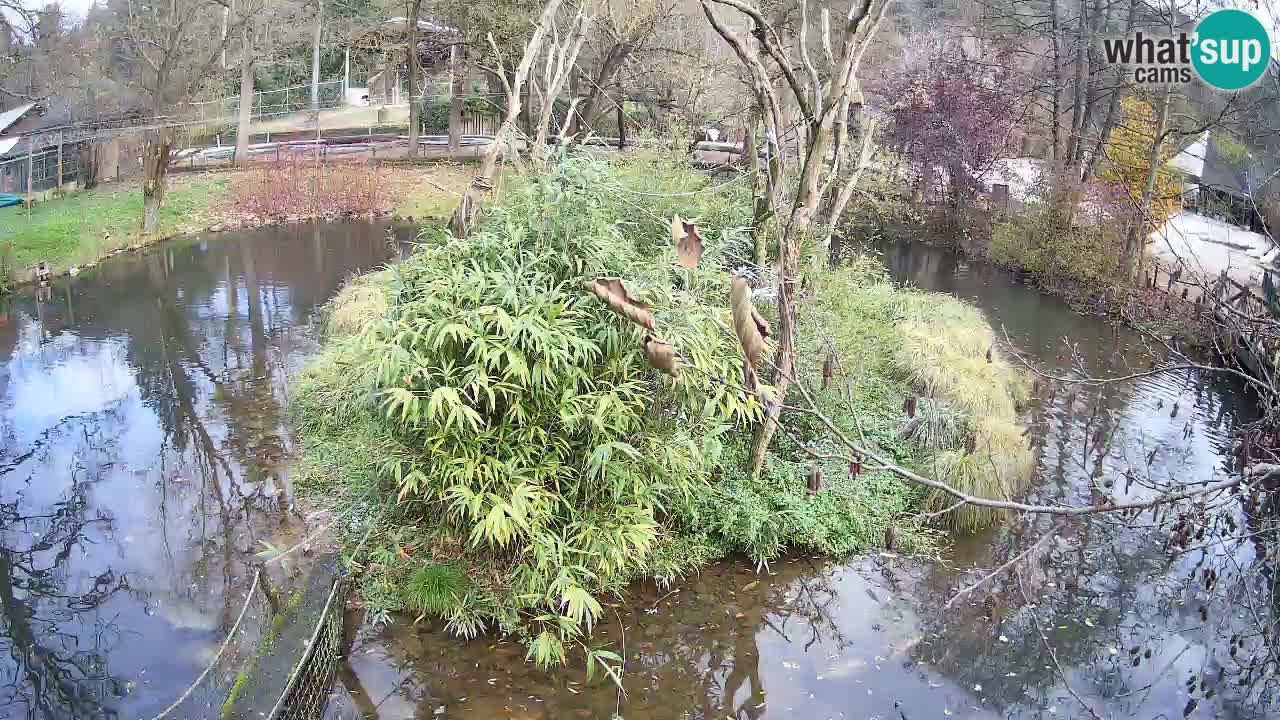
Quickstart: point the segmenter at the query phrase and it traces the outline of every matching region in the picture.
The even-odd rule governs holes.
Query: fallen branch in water
[[[993,578],[1002,574],[1017,564],[1052,538],[1057,537],[1058,526],[1055,526],[1045,533],[1041,538],[1014,557],[974,583],[960,590],[945,604],[945,608],[951,608],[955,602]]]
[[[1193,490],[1166,494],[1147,500],[1124,503],[1108,502],[1086,506],[1042,505],[980,497],[967,494],[942,481],[923,476],[897,464],[877,453],[850,440],[831,418],[817,409],[811,394],[804,383],[796,382],[797,386],[810,407],[784,405],[783,409],[809,415],[821,421],[840,443],[854,453],[843,458],[851,462],[857,457],[870,458],[885,469],[903,479],[943,492],[971,505],[1009,511],[1067,516],[1076,516],[1132,510],[1143,510],[1188,499],[1209,495],[1238,486],[1244,481],[1241,476],[1205,485]]]
[[[1076,701],[1096,720],[1103,720],[1093,709],[1073,688],[1059,662],[1055,651],[1044,632],[1034,606],[1028,597],[1022,581],[1022,577],[1020,573],[1015,575],[1019,589],[1028,610],[1031,614],[1037,633],[1048,652],[1051,659],[1064,686]]]

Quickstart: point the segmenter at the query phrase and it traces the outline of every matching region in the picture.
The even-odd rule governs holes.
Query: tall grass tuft
[[[917,464],[923,472],[943,478],[965,493],[999,499],[1008,498],[1022,487],[1030,473],[1032,459],[1019,428],[1020,412],[1030,393],[1026,374],[1010,364],[997,347],[993,331],[979,310],[950,296],[895,287],[876,260],[855,255],[845,266],[825,275],[818,284],[819,314],[815,323],[833,338],[852,375],[855,399],[862,400],[861,416],[894,418],[896,428],[877,427],[873,419],[869,434],[881,436],[880,445],[896,450],[900,461]],[[972,508],[963,508],[945,515],[942,522],[956,529],[975,529],[998,521],[999,514]],[[949,496],[932,490],[924,495],[925,508],[937,512],[955,503]],[[915,420],[900,415],[901,400],[910,395],[920,396]],[[917,452],[895,447],[895,441],[909,443]],[[964,452],[971,436],[976,448],[972,455]],[[865,376],[875,385],[864,387],[857,376]],[[897,380],[896,384],[884,383],[885,377]],[[828,413],[840,412],[834,404]]]
[[[332,301],[328,303],[325,327],[326,333],[333,336],[355,336],[361,334],[370,328],[384,316],[389,304],[387,287],[391,278],[390,271],[385,270],[354,277],[344,284]]]
[[[461,605],[469,586],[468,579],[463,572],[449,565],[431,562],[421,567],[413,574],[403,590],[407,606],[422,612],[437,615],[447,615],[455,608]]]

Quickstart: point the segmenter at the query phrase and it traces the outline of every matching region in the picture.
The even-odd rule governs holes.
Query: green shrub
[[[397,448],[381,461],[379,471],[420,526],[442,528],[460,539],[478,589],[469,605],[484,619],[518,627],[543,665],[563,656],[563,645],[591,628],[602,612],[599,595],[648,570],[646,562],[659,539],[660,516],[703,490],[718,459],[721,433],[729,426],[744,426],[759,411],[755,405],[709,380],[739,372],[734,345],[720,330],[727,316],[727,276],[712,269],[693,272],[689,279],[701,294],[672,289],[670,236],[645,250],[623,236],[621,220],[631,214],[607,201],[612,180],[604,163],[578,158],[510,192],[506,201],[491,209],[479,230],[465,240],[426,235],[414,256],[392,267],[385,315],[367,330],[348,360],[359,367],[345,376],[367,378],[364,395]],[[663,338],[680,348],[690,367],[674,381],[647,366],[640,349],[641,330],[615,315],[582,288],[585,281],[602,276],[624,276],[630,292],[653,306]],[[437,614],[447,608],[422,590],[422,570],[410,580],[412,605]]]
[[[740,351],[729,327],[728,273],[749,251],[747,190],[738,182],[720,183],[645,153],[608,163],[583,156],[562,160],[541,177],[510,177],[503,196],[466,241],[427,232],[414,255],[384,271],[349,283],[329,309],[327,350],[300,376],[292,405],[303,446],[299,487],[333,495],[333,477],[371,504],[357,513],[353,528],[378,517],[358,588],[376,619],[401,609],[442,617],[456,634],[472,638],[488,625],[523,638],[530,658],[543,665],[564,662],[576,645],[588,653],[589,665],[611,662],[607,652],[585,649],[584,636],[600,618],[605,597],[642,576],[666,582],[728,553],[743,553],[761,564],[790,550],[840,555],[881,546],[889,535],[903,551],[930,551],[935,532],[915,520],[927,496],[887,471],[870,467],[854,477],[845,463],[824,460],[822,491],[810,496],[804,480],[812,462],[796,441],[821,453],[843,452],[827,429],[811,416],[790,413],[759,478],[745,472],[757,404],[718,380],[741,378]],[[800,379],[816,389],[825,350],[833,347],[841,365],[830,389],[814,393],[819,407],[849,437],[863,438],[901,463],[925,471],[940,452],[951,452],[998,421],[1015,429],[1016,386],[1002,358],[984,359],[993,335],[979,313],[952,299],[894,288],[877,262],[860,257],[835,272],[817,274],[799,316]],[[648,367],[638,346],[643,331],[612,313],[582,288],[584,281],[605,276],[624,278],[631,295],[653,307],[658,334],[681,351],[685,369],[675,380]],[[707,249],[699,269],[676,267],[668,224],[674,213],[696,221]],[[938,404],[925,404],[930,423],[914,434],[903,432],[902,403],[932,386]],[[921,367],[935,361],[958,362],[951,376]],[[995,421],[975,417],[981,407],[996,413]]]
[[[421,103],[419,124],[422,132],[426,134],[444,134],[448,132],[451,101],[447,98],[443,99],[424,97]],[[506,112],[504,108],[493,103],[489,98],[481,96],[467,96],[463,102],[463,115],[500,115]]]
[[[1110,284],[1118,271],[1117,260],[1123,240],[1116,228],[1105,225],[1077,226],[1067,231],[1048,209],[1033,209],[1024,214],[1014,216],[994,225],[987,255],[992,261],[1010,268],[1025,270],[1042,276],[1051,283],[1059,279],[1073,280],[1095,287]]]

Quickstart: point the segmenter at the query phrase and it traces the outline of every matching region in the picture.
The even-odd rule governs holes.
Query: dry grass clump
[[[390,271],[384,270],[378,272],[352,277],[329,303],[325,331],[332,336],[347,336],[360,334],[372,324],[384,316],[388,307],[388,286],[390,279]]]
[[[1029,476],[1033,462],[1019,423],[1021,409],[1029,399],[1029,382],[1025,372],[1010,363],[996,345],[994,332],[979,310],[951,296],[896,287],[873,261],[859,257],[835,272],[818,292],[827,312],[823,318],[843,358],[873,377],[877,367],[902,381],[908,394],[917,394],[915,418],[905,419],[896,436],[924,452],[923,471],[970,495],[1001,499],[1012,497]],[[953,528],[974,530],[996,522],[999,512],[964,506],[946,514],[943,521]],[[937,512],[955,504],[955,497],[931,490],[924,497],[926,509]],[[894,401],[891,393],[881,392],[880,405]]]

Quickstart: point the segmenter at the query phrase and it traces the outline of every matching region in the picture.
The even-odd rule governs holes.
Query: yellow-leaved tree
[[[1109,135],[1099,177],[1123,190],[1126,207],[1135,210],[1140,207],[1150,168],[1151,150],[1155,140],[1157,123],[1154,111],[1149,103],[1137,97],[1126,97],[1121,101],[1122,119]],[[1152,196],[1149,223],[1143,235],[1148,234],[1179,210],[1182,186],[1178,177],[1167,165],[1177,148],[1166,141],[1162,146],[1158,161],[1160,167]]]

